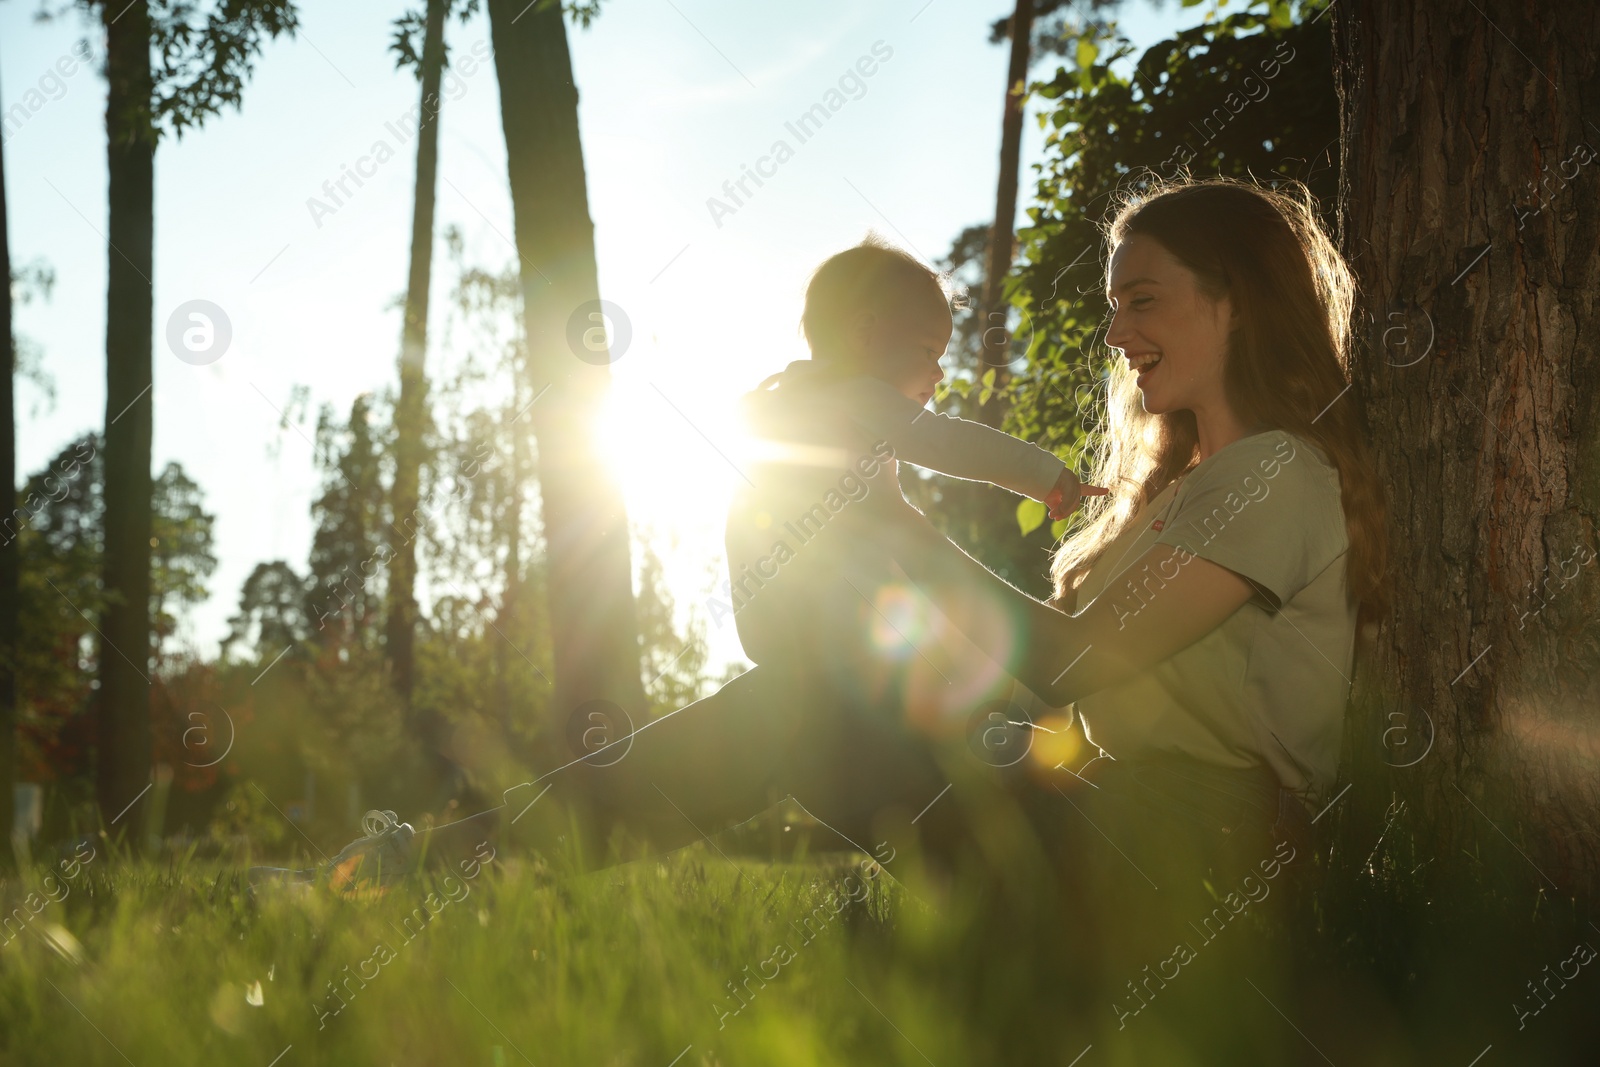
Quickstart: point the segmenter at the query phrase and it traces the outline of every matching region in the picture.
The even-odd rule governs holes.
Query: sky
[[[625,314],[633,340],[615,361],[605,448],[618,469],[637,537],[658,547],[681,605],[700,606],[724,571],[722,517],[737,474],[719,454],[737,397],[806,351],[797,329],[805,280],[818,263],[875,230],[930,262],[944,256],[959,231],[993,216],[1007,48],[988,43],[990,24],[1011,12],[1005,0],[822,0],[804,5],[711,0],[608,0],[589,30],[569,26],[602,296]],[[153,471],[176,459],[205,492],[219,557],[208,600],[182,620],[177,643],[213,655],[254,565],[280,558],[304,572],[312,531],[309,506],[319,487],[309,442],[320,403],[346,414],[353,399],[395,379],[415,177],[415,140],[403,138],[402,117],[418,103],[415,76],[395,69],[388,42],[408,0],[301,0],[299,33],[267,44],[244,91],[243,105],[158,148],[156,174]],[[45,261],[58,276],[52,300],[18,309],[16,331],[38,346],[58,394],[53,408],[29,382],[18,384],[18,480],[39,469],[70,440],[105,423],[106,181],[102,34],[74,11],[39,23],[38,0],[0,0],[0,110],[27,104],[4,128],[13,266]],[[514,260],[510,201],[495,79],[484,13],[446,29],[455,73],[443,93],[430,337],[440,338],[451,274],[441,241],[447,226],[460,226],[468,263],[500,270]],[[167,336],[197,299],[219,307],[230,334],[221,358],[201,366],[179,358]],[[1196,9],[1130,4],[1119,22],[1132,41],[1145,46],[1200,18]],[[396,151],[335,206],[323,189],[382,141]],[[787,126],[836,89],[846,103],[802,143]],[[1042,135],[1031,117],[1025,124],[1019,220],[1029,204]],[[297,430],[279,431],[280,414],[295,386],[309,388],[312,414]],[[714,662],[741,658],[731,621],[708,629]],[[756,164],[772,175],[734,202],[723,188]],[[430,372],[448,373],[455,353],[430,348]],[[781,139],[793,152],[763,163]]]

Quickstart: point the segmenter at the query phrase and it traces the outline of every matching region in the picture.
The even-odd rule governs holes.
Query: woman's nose
[[[1122,350],[1126,349],[1131,332],[1127,327],[1124,319],[1119,310],[1113,312],[1111,320],[1107,328],[1105,341],[1108,346]]]

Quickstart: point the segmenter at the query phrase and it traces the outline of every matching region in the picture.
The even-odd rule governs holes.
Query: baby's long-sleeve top
[[[752,462],[730,505],[726,539],[733,612],[745,653],[757,663],[786,661],[825,666],[838,676],[876,677],[869,642],[859,629],[862,589],[898,580],[886,545],[858,536],[874,509],[907,509],[895,470],[899,460],[961,479],[988,482],[1040,501],[1049,495],[1065,468],[1050,452],[981,424],[927,411],[885,381],[802,359],[770,378],[744,399],[741,412],[754,445]],[[851,524],[833,520],[848,507],[854,512]]]
[[[1055,486],[1064,468],[1063,462],[1049,451],[985,425],[924,409],[884,381],[867,376],[855,376],[828,383],[819,390],[836,409],[856,423],[875,440],[888,440],[896,459],[960,479],[989,482],[1036,500],[1043,500]]]

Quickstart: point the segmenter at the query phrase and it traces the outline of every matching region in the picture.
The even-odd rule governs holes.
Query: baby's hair
[[[801,328],[814,357],[823,357],[836,347],[842,330],[852,315],[864,309],[897,301],[923,284],[932,285],[944,299],[953,301],[956,307],[962,307],[964,295],[947,273],[938,272],[870,230],[860,244],[829,257],[814,271],[807,286]]]

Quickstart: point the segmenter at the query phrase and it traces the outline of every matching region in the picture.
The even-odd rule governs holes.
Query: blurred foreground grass
[[[634,864],[558,884],[528,864],[496,858],[473,877],[429,877],[369,903],[295,892],[253,901],[244,891],[242,869],[211,862],[111,865],[99,856],[69,880],[57,873],[42,908],[0,952],[0,1026],[5,1062],[70,1064],[173,1063],[633,1064],[924,1062],[846,980],[853,927],[890,924],[906,904],[888,878],[865,878],[848,858],[777,867],[695,848],[657,862]],[[891,984],[869,994],[919,1046],[936,1049],[955,1037],[953,1024]]]
[[[308,894],[247,895],[241,867],[199,858],[158,863],[97,854],[71,867],[34,865],[30,889],[13,879],[3,887],[11,917],[0,952],[0,1062],[23,1064],[242,1064],[283,1067],[311,1064],[611,1065],[1058,1064],[1460,1064],[1492,1042],[1478,1065],[1598,1062],[1579,1035],[1600,988],[1600,966],[1573,980],[1559,1011],[1517,1029],[1508,1006],[1551,951],[1539,938],[1507,939],[1505,927],[1414,918],[1410,955],[1387,977],[1308,957],[1295,963],[1258,930],[1231,929],[1129,1026],[1110,1005],[1112,995],[1134,1004],[1128,989],[1086,991],[1067,962],[1079,918],[1001,891],[961,893],[930,906],[860,855],[833,855],[773,864],[700,844],[665,858],[557,880],[536,863],[499,856],[469,876],[419,878],[379,900],[357,903]]]

